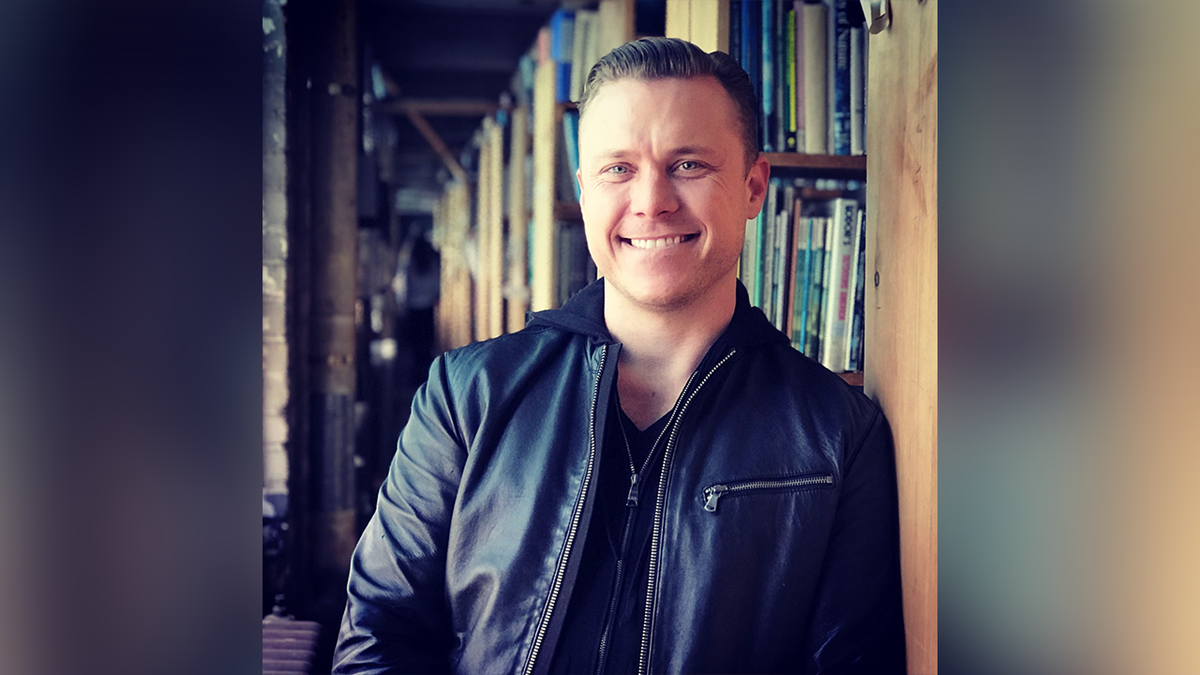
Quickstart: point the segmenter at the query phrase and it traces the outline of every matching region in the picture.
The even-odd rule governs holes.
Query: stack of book
[[[817,2],[762,0],[730,0],[730,54],[747,70],[761,104],[760,137],[763,151],[840,155],[865,155],[865,114],[867,46],[860,3],[847,0],[825,0]]]
[[[749,221],[738,275],[750,294],[751,302],[763,310],[770,322],[791,338],[794,347],[837,373],[862,369],[863,302],[865,283],[865,211],[851,190],[816,190],[804,180],[787,181],[774,177],[769,183],[767,199],[759,218]]]

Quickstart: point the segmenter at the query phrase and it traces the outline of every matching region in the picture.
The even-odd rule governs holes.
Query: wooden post
[[[487,337],[494,338],[504,334],[504,308],[503,287],[504,265],[504,237],[503,150],[504,146],[503,129],[498,122],[493,121],[487,129],[485,142],[490,148],[488,164],[479,167],[489,175],[488,208],[489,219],[486,223],[487,239],[487,248],[484,253],[489,260],[488,275],[485,280],[487,291],[488,326]]]
[[[901,548],[909,674],[928,675],[937,672],[938,643],[937,602],[938,597],[937,308],[937,0],[892,3],[892,25],[883,32],[870,36],[867,155],[867,271],[865,333],[865,391],[879,402],[889,419],[895,441],[901,520]]]
[[[511,142],[509,171],[508,255],[509,263],[505,295],[507,299],[507,330],[511,332],[522,329],[525,324],[525,314],[529,309],[528,268],[527,256],[529,215],[526,190],[525,160],[529,153],[528,108],[522,105],[512,110],[511,125]]]
[[[555,182],[558,140],[561,135],[561,114],[555,103],[556,68],[553,61],[546,61],[538,64],[535,78],[534,103],[533,215],[532,250],[533,264],[531,309],[538,311],[555,307],[558,272],[557,241],[554,210],[556,195]]]
[[[357,272],[357,229],[356,176],[358,137],[356,10],[354,0],[339,0],[330,6],[332,16],[322,36],[313,85],[315,91],[312,271],[312,377],[311,422],[314,488],[314,582],[327,593],[322,604],[336,604],[343,591],[356,538],[354,483],[355,311]]]

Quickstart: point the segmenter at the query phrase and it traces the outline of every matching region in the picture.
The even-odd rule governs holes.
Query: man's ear
[[[746,184],[749,194],[749,201],[747,207],[746,220],[752,219],[757,217],[761,210],[765,200],[770,173],[770,163],[760,154],[749,170],[746,180]]]
[[[579,201],[581,209],[582,209],[586,197],[581,175],[581,170],[577,169],[575,176],[580,189],[579,192],[580,196]]]

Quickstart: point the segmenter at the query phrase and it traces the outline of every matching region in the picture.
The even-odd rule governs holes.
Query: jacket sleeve
[[[805,672],[846,674],[855,673],[889,674],[906,672],[906,663],[899,553],[898,501],[893,447],[890,430],[882,413],[876,409],[874,417],[857,448],[850,447],[842,480],[842,491],[827,549],[806,642],[806,651],[810,659]]]
[[[445,591],[446,554],[451,516],[466,454],[455,420],[447,386],[445,355],[434,362],[428,381],[419,389],[413,401],[411,417],[401,435],[388,475],[379,493],[376,512],[368,524],[352,556],[348,587],[348,599],[333,660],[334,675],[356,673],[433,673],[450,671],[450,655],[455,643]]]

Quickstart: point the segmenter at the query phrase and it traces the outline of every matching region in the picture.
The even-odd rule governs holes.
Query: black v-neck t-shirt
[[[669,413],[640,432],[620,408],[615,395],[600,457],[598,492],[589,525],[579,570],[550,666],[550,673],[637,673],[644,624],[650,553],[655,503],[661,477],[664,448],[667,442]],[[636,506],[630,504],[631,468],[630,453],[639,472]],[[602,640],[605,649],[603,671],[600,663]],[[653,448],[653,456],[643,472],[643,467]]]

